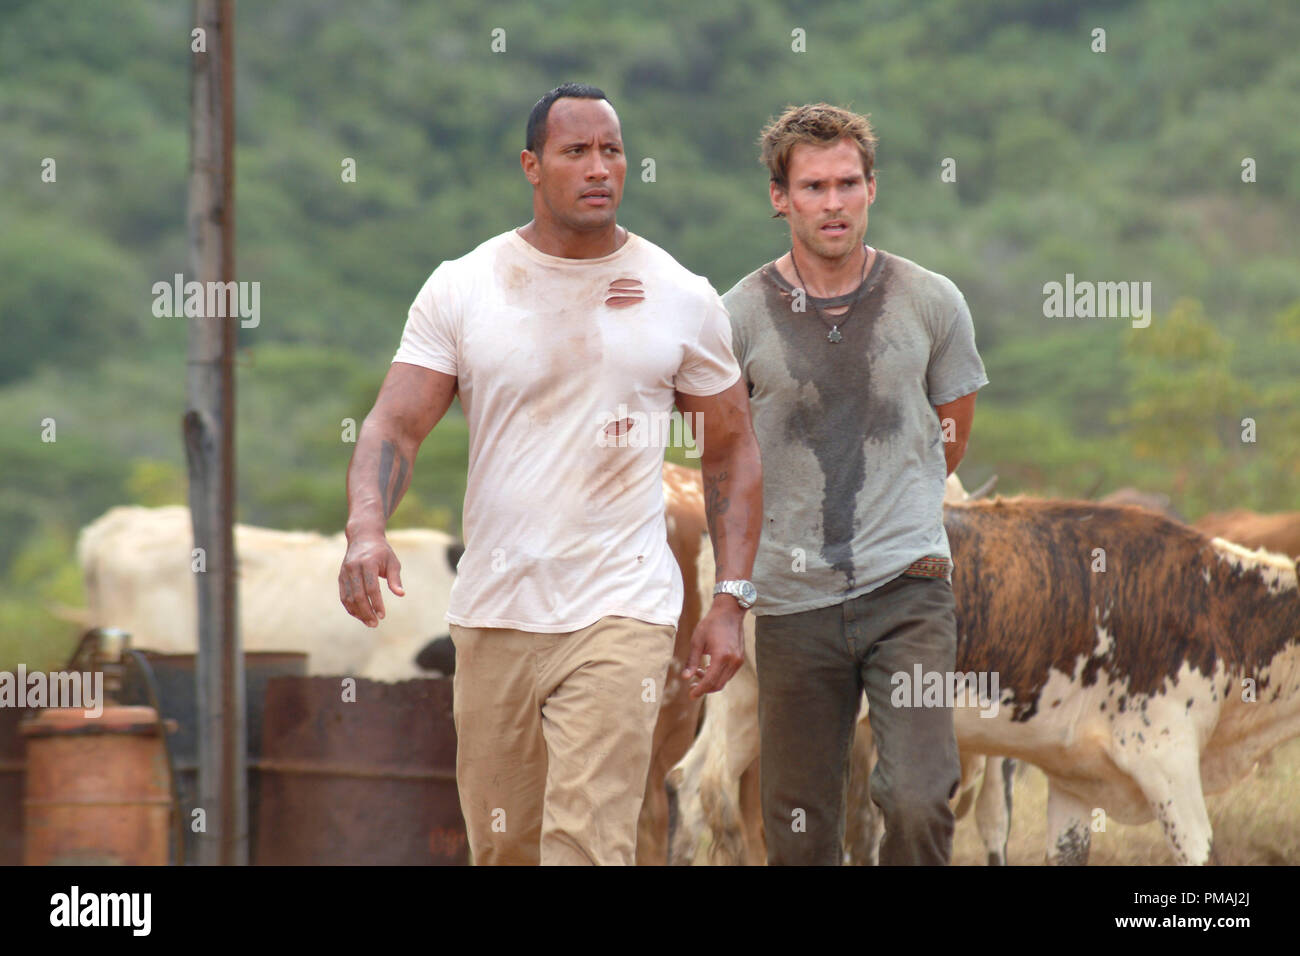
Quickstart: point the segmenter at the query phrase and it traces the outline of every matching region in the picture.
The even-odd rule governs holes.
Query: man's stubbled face
[[[578,232],[607,228],[614,223],[623,190],[627,166],[618,118],[608,101],[577,98],[561,98],[552,105],[547,121],[546,135],[534,181],[547,214],[556,224]]]
[[[792,151],[788,170],[788,189],[772,184],[771,193],[774,210],[784,214],[791,226],[793,239],[801,252],[834,261],[841,260],[856,253],[867,231],[869,206],[875,195],[874,175],[869,181],[864,175],[862,158],[856,145],[851,139],[845,138],[829,145],[798,144]]]

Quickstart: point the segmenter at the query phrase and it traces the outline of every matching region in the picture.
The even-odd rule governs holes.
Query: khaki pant
[[[677,629],[622,617],[606,617],[580,631],[552,634],[506,629],[449,627],[456,650],[453,715],[458,739],[457,782],[473,860],[478,865],[634,864],[637,823],[645,791],[653,734]]]

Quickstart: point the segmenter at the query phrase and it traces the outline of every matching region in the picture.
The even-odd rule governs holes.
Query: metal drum
[[[145,650],[144,654],[154,674],[158,689],[159,705],[163,715],[176,721],[177,731],[168,738],[175,773],[185,842],[185,861],[191,864],[197,859],[198,837],[191,825],[198,797],[197,745],[196,654],[165,654]],[[303,653],[277,652],[249,652],[244,654],[247,711],[245,720],[248,761],[247,779],[250,863],[259,863],[256,855],[260,775],[257,763],[261,749],[263,712],[267,682],[273,677],[306,675],[307,655]],[[140,672],[130,667],[124,675],[121,700],[146,703],[147,695]],[[177,861],[173,847],[172,862]]]
[[[27,741],[24,861],[25,865],[164,865],[168,862],[169,830],[172,807],[170,775],[157,713],[149,707],[105,707],[100,717],[86,717],[83,708],[46,709],[20,726]]]
[[[468,846],[455,783],[456,738],[452,716],[452,680],[419,679],[393,684],[356,679],[355,701],[344,701],[343,677],[275,678],[268,683],[263,732],[261,798],[258,855],[260,863],[276,865],[466,865]]]
[[[19,732],[19,724],[28,711],[5,707],[0,709],[0,866],[16,866],[22,864],[22,800],[25,762],[23,740]]]

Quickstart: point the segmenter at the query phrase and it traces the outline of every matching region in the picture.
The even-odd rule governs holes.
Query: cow
[[[1243,509],[1207,515],[1194,522],[1193,526],[1207,534],[1220,537],[1248,548],[1263,548],[1295,558],[1300,557],[1300,512],[1262,514]],[[1260,768],[1272,765],[1272,753],[1263,756],[1259,762]]]
[[[954,559],[953,585],[958,617],[958,671],[999,676],[997,712],[976,704],[953,708],[960,753],[1010,756],[1038,765],[1049,779],[1047,863],[1086,864],[1092,824],[1104,817],[1129,825],[1159,819],[1175,863],[1200,865],[1214,860],[1211,829],[1203,795],[1225,790],[1246,775],[1259,757],[1300,732],[1300,592],[1294,559],[1205,534],[1140,507],[1022,498],[946,506],[945,524]],[[717,800],[717,780],[712,793],[677,801],[679,817]],[[728,730],[728,747],[757,726],[754,712]],[[689,784],[690,754],[669,776],[669,786]],[[714,831],[715,843],[732,838]]]
[[[1150,510],[1164,515],[1172,520],[1185,523],[1185,518],[1172,505],[1170,497],[1163,493],[1142,491],[1129,485],[1116,490],[1099,499],[1101,504],[1124,505],[1132,505]]]
[[[1209,535],[1220,537],[1251,549],[1262,548],[1294,558],[1300,557],[1300,512],[1289,512],[1262,514],[1242,509],[1207,515],[1194,522],[1193,526]]]
[[[683,604],[677,627],[673,656],[668,669],[653,737],[651,758],[644,799],[638,823],[636,865],[663,865],[667,862],[668,806],[663,780],[669,770],[691,747],[699,721],[702,702],[689,696],[689,683],[680,677],[689,657],[691,640],[697,625],[711,603],[711,596],[703,597],[693,585],[697,579],[698,541],[707,532],[701,472],[665,462],[662,479],[668,542],[676,560],[683,582]]]
[[[400,560],[406,596],[385,595],[385,618],[373,630],[346,613],[338,598],[338,570],[346,550],[345,536],[235,525],[241,642],[245,651],[307,652],[310,675],[346,675],[393,682],[424,676],[413,659],[432,634],[445,630],[445,613],[462,545],[451,535],[437,530],[390,530],[387,539]],[[89,626],[117,626],[131,633],[133,646],[169,653],[194,653],[197,648],[196,572],[190,511],[184,506],[153,507],[114,507],[81,531],[76,546],[89,606],[84,618]]]

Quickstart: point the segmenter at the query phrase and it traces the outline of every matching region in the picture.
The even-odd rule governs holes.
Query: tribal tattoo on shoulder
[[[381,457],[378,478],[384,517],[390,517],[401,494],[408,468],[408,460],[397,452],[395,446],[390,441],[384,440],[381,446]],[[398,470],[395,481],[392,480],[394,457],[398,463]]]

